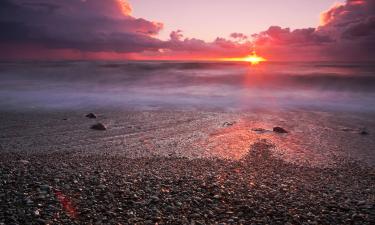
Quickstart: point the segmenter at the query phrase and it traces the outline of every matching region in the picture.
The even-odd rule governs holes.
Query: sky
[[[156,21],[162,21],[165,25],[164,29],[160,33],[159,37],[166,40],[171,32],[179,29],[183,31],[186,36],[198,38],[206,41],[210,41],[220,36],[224,37],[234,32],[241,32],[250,35],[264,30],[273,25],[278,25],[282,27],[289,27],[293,29],[311,27],[316,27],[319,23],[319,14],[336,3],[345,1],[333,0],[251,0],[191,0],[187,1],[179,0],[159,0],[155,1],[145,0],[130,0],[133,10],[134,17],[141,17]]]
[[[257,53],[270,61],[369,61],[375,59],[375,0],[344,0],[335,2],[330,0],[293,0],[273,1],[267,0],[257,1],[245,0],[217,1],[192,0],[186,1],[174,0],[63,0],[59,1],[41,0],[0,0],[0,59],[5,60],[39,59],[44,60],[75,60],[217,60],[235,58],[243,58],[249,55],[252,50],[256,49]]]

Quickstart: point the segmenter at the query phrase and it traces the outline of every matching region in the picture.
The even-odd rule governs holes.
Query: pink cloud
[[[38,58],[38,56],[58,58],[60,50],[62,58],[102,58],[106,56],[110,58],[157,59],[197,59],[239,57],[248,55],[255,43],[256,51],[271,60],[367,60],[375,58],[375,0],[348,0],[344,3],[335,5],[321,14],[321,26],[314,28],[293,29],[277,26],[271,26],[266,30],[250,36],[255,41],[250,43],[248,35],[236,32],[231,34],[229,38],[219,37],[210,42],[184,36],[181,30],[171,32],[170,39],[166,41],[160,40],[155,36],[164,28],[162,23],[132,16],[132,8],[127,0],[68,0],[60,1],[38,0],[1,0],[0,5],[0,39],[3,50],[0,57],[11,57],[15,58],[25,56]]]
[[[270,56],[277,60],[289,59],[314,60],[370,60],[375,58],[375,1],[371,0],[347,0],[347,2],[342,4],[336,4],[328,10],[322,13],[321,18],[321,26],[314,28],[309,28],[292,30],[288,28],[283,28],[276,26],[272,26],[267,30],[254,35],[257,48],[267,52]]]

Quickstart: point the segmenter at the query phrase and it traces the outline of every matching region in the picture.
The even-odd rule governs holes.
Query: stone
[[[280,127],[274,127],[273,130],[273,132],[280,133],[287,133],[289,132],[284,129],[285,128]]]
[[[263,128],[255,128],[251,129],[251,130],[257,133],[263,133],[267,132],[267,130]]]
[[[224,122],[222,126],[225,127],[233,126],[236,122],[234,121],[232,122]]]
[[[150,198],[152,202],[158,202],[161,200],[156,196],[151,196]]]
[[[27,160],[19,160],[20,163],[24,164],[28,164],[31,163]]]
[[[107,130],[107,129],[105,125],[101,123],[97,123],[97,124],[92,125],[90,128],[94,130],[98,130],[102,131]]]
[[[86,117],[92,119],[97,118],[97,117],[94,113],[90,113],[86,115]]]

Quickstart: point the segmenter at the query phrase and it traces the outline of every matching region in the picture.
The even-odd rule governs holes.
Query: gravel
[[[375,224],[375,169],[350,160],[338,159],[337,167],[327,168],[311,167],[289,163],[273,156],[271,149],[273,144],[266,140],[260,140],[249,147],[249,152],[240,160],[233,161],[221,159],[170,157],[128,158],[123,156],[89,155],[79,155],[67,152],[60,152],[25,154],[0,152],[0,224],[157,224]]]

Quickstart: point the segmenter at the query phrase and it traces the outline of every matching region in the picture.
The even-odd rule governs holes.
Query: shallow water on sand
[[[271,149],[274,154],[288,161],[302,165],[321,166],[334,166],[338,159],[347,158],[361,161],[375,166],[375,156],[374,152],[375,140],[371,132],[375,129],[374,115],[353,113],[339,113],[304,111],[268,111],[243,112],[175,111],[98,111],[98,119],[86,119],[84,113],[74,112],[65,112],[1,113],[0,140],[0,147],[2,152],[16,152],[23,154],[62,152],[69,152],[81,155],[102,155],[123,156],[131,158],[168,156],[173,157],[204,158],[220,158],[232,160],[240,160],[248,153],[250,146],[262,140],[275,146]],[[108,129],[104,131],[89,130],[90,126],[98,121],[106,124]],[[274,126],[280,126],[286,129],[289,133],[283,135],[271,131]],[[365,127],[370,131],[370,135],[361,135],[360,131]]]

